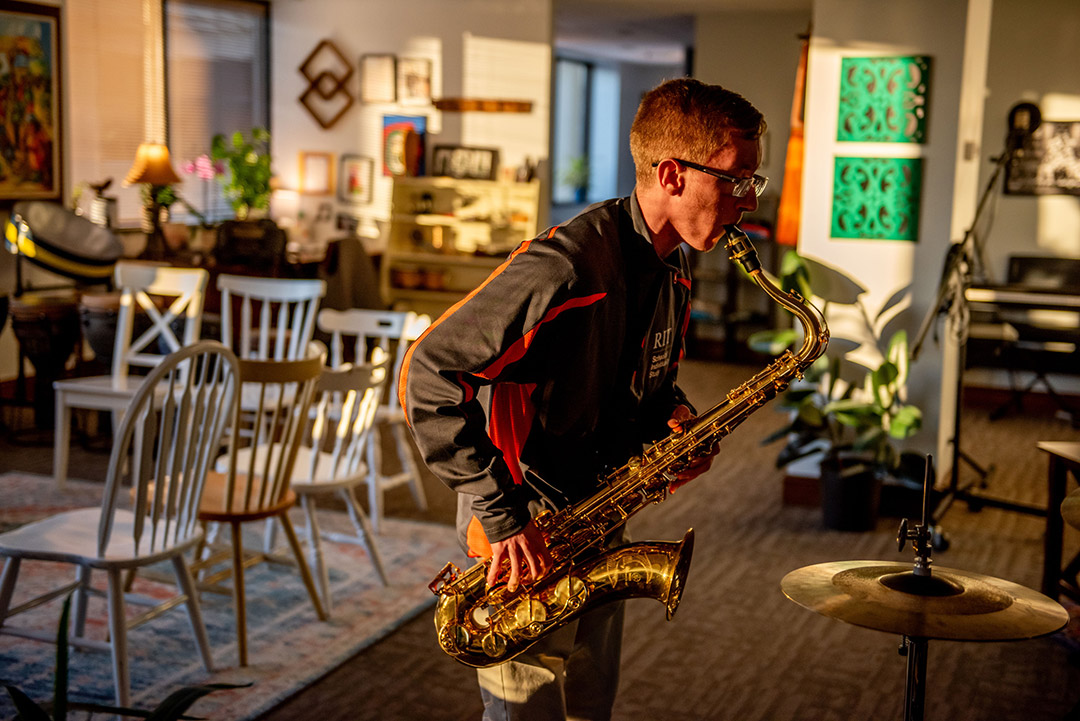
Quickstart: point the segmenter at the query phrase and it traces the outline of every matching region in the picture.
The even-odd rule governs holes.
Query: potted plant
[[[271,192],[271,156],[269,148],[270,135],[267,130],[257,127],[250,132],[250,140],[240,131],[234,132],[228,142],[224,134],[217,134],[212,138],[210,160],[224,162],[228,170],[223,189],[235,212],[237,220],[247,220],[253,210],[264,210],[268,208]]]
[[[590,170],[587,156],[582,155],[570,159],[563,174],[563,182],[574,190],[574,202],[579,203],[585,202],[589,181]]]
[[[763,444],[786,440],[777,458],[777,468],[812,455],[819,459],[823,516],[826,527],[847,530],[866,530],[875,526],[882,485],[892,476],[922,463],[918,455],[898,452],[897,443],[912,437],[921,427],[922,411],[906,401],[909,358],[906,330],[896,330],[883,345],[880,337],[887,323],[876,323],[864,314],[871,340],[881,361],[871,368],[847,356],[856,344],[832,341],[829,351],[810,368],[803,380],[792,384],[779,399],[778,407],[789,414],[788,422],[763,440]],[[845,294],[852,289],[809,263],[791,250],[782,263],[780,285],[786,289],[798,289],[806,298],[816,295],[825,302],[857,302],[861,291]],[[760,352],[775,354],[797,341],[796,330],[781,329],[753,334],[749,345]],[[829,296],[814,294],[812,278],[828,288]],[[879,320],[892,304],[879,313]]]

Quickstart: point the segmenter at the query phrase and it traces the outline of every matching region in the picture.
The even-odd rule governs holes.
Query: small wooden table
[[[1038,449],[1047,452],[1049,456],[1047,523],[1044,544],[1044,556],[1042,593],[1056,600],[1062,593],[1080,602],[1080,588],[1077,584],[1077,573],[1080,568],[1080,554],[1073,558],[1063,572],[1061,564],[1064,522],[1059,508],[1066,495],[1067,477],[1071,471],[1074,479],[1080,482],[1080,442],[1057,442],[1043,441],[1036,444]]]

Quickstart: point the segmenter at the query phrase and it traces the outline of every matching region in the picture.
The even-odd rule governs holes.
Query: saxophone
[[[756,251],[744,232],[732,224],[726,231],[731,260],[739,262],[754,281],[776,302],[797,316],[804,329],[802,346],[795,354],[789,349],[741,386],[729,392],[722,402],[602,478],[601,491],[558,512],[543,511],[533,520],[546,542],[555,565],[547,574],[510,592],[503,583],[488,590],[486,580],[489,558],[462,572],[451,561],[428,586],[437,597],[435,624],[440,648],[467,666],[484,667],[512,659],[538,640],[599,604],[632,597],[654,598],[665,605],[669,621],[678,606],[692,556],[694,530],[690,528],[680,542],[648,541],[604,550],[604,537],[644,507],[663,501],[678,471],[694,458],[708,454],[719,441],[756,410],[777,395],[824,353],[830,334],[821,313],[794,292],[785,293],[764,276]]]

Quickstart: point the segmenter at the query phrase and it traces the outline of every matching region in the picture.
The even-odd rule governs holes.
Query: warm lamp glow
[[[135,160],[124,181],[125,186],[140,183],[145,183],[155,186],[163,186],[181,182],[181,178],[177,174],[171,165],[168,147],[163,144],[151,143],[143,143],[138,146]]]

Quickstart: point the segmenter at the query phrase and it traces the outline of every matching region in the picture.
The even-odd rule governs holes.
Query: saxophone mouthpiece
[[[731,251],[730,259],[739,262],[749,275],[761,270],[761,264],[756,250],[750,241],[746,233],[737,226],[733,224],[724,227],[728,238],[726,245]]]

